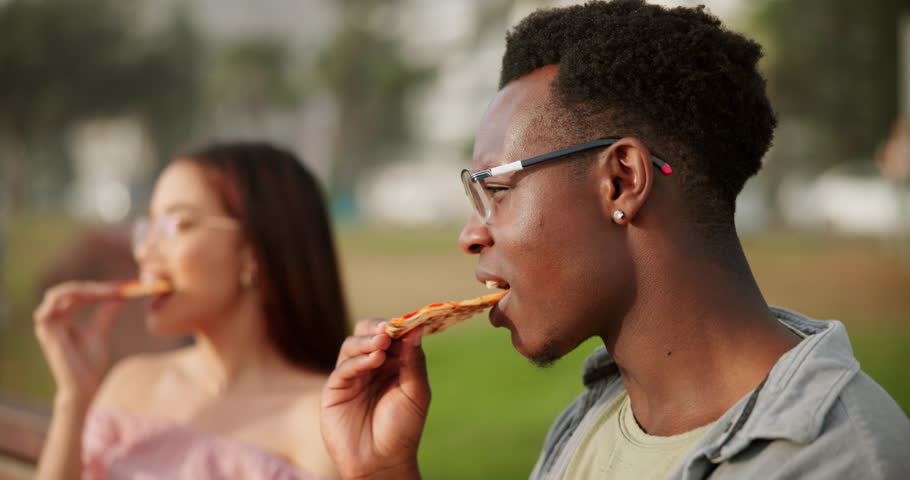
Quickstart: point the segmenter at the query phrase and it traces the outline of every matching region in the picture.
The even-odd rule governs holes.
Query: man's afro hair
[[[776,121],[765,91],[765,81],[756,68],[762,53],[760,45],[723,27],[720,21],[700,7],[668,9],[639,0],[592,1],[583,5],[537,10],[522,21],[507,36],[499,88],[541,67],[558,63],[559,69],[553,88],[560,107],[574,113],[576,125],[565,127],[579,129],[586,135],[625,135],[629,132],[612,132],[603,118],[612,118],[649,142],[652,149],[671,163],[699,210],[709,209],[717,215],[714,221],[732,221],[736,198],[747,179],[760,170],[761,160],[771,143]]]

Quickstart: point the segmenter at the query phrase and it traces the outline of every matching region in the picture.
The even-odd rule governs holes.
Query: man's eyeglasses
[[[467,169],[462,170],[461,178],[465,191],[475,210],[484,223],[488,223],[491,216],[493,203],[489,193],[480,180],[493,176],[521,170],[545,161],[567,156],[574,153],[601,147],[609,146],[615,143],[620,139],[601,139],[572,146],[528,159],[513,162],[474,173]],[[670,175],[672,171],[671,165],[652,155],[650,161],[665,175]]]

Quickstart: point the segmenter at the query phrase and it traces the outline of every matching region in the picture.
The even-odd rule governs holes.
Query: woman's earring
[[[625,214],[623,211],[619,210],[615,210],[612,215],[615,220],[618,221],[622,220],[625,218]]]
[[[252,286],[254,281],[254,273],[252,269],[246,269],[241,273],[240,278],[240,282],[243,287],[248,288]]]

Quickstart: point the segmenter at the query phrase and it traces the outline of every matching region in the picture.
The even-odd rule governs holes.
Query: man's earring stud
[[[618,221],[623,219],[625,218],[625,214],[623,211],[619,210],[615,210],[612,215],[614,219]]]

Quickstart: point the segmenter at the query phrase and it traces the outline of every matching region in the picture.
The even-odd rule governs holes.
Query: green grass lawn
[[[494,478],[499,479],[528,478],[548,427],[564,406],[582,391],[580,371],[581,361],[595,347],[592,342],[550,368],[543,369],[533,366],[512,348],[508,332],[504,330],[494,330],[479,317],[473,320],[480,325],[458,327],[444,336],[428,338],[425,342],[433,394],[433,401],[420,453],[420,460],[426,477],[435,479]]]
[[[548,370],[532,366],[512,348],[508,331],[490,327],[484,314],[443,334],[425,339],[434,398],[419,456],[425,477],[435,479],[491,478],[502,479],[528,478],[549,425],[564,406],[583,390],[580,378],[581,362],[597,344],[591,340]],[[821,318],[839,318],[847,324],[857,357],[866,371],[894,396],[905,411],[910,412],[910,381],[903,368],[910,363],[910,278],[910,264],[871,242],[800,236],[777,235],[747,239],[745,245],[759,282],[769,301]],[[466,298],[487,292],[473,277],[474,259],[457,251],[457,229],[447,228],[419,230],[345,228],[337,233],[344,279],[353,317],[394,316],[434,301]],[[67,240],[67,227],[39,221],[22,221],[11,232],[8,284],[15,297],[12,302],[13,318],[0,331],[0,388],[47,401],[52,386],[31,334],[30,315],[37,293],[31,290],[42,263]]]

